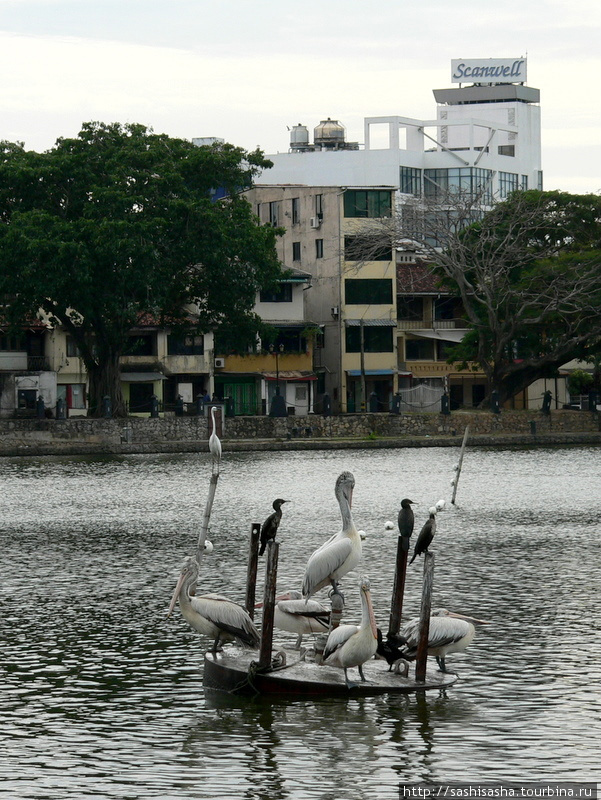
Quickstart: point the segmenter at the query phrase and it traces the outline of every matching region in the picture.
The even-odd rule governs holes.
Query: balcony
[[[467,329],[468,325],[467,320],[457,318],[453,319],[436,320],[426,319],[413,320],[405,319],[397,319],[398,330],[404,331],[421,330],[429,329],[436,330]]]
[[[33,356],[27,355],[27,370],[36,372],[40,371],[50,371],[50,366],[48,358],[44,356]]]

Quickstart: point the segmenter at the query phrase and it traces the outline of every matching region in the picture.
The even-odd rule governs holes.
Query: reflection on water
[[[338,700],[271,701],[228,697],[202,689],[202,655],[208,643],[189,629],[178,614],[167,622],[166,610],[182,559],[196,543],[210,472],[208,455],[85,458],[5,459],[0,462],[1,500],[0,624],[2,639],[0,714],[0,797],[5,798],[252,798],[397,798],[399,783],[494,780],[595,780],[601,758],[598,638],[601,574],[599,450],[587,448],[512,452],[467,451],[458,492],[458,508],[447,508],[438,520],[434,604],[488,619],[466,654],[448,658],[462,678],[447,693]],[[339,471],[350,468],[357,478],[352,507],[357,525],[367,532],[362,570],[370,576],[378,620],[386,626],[397,533],[383,529],[385,520],[395,520],[402,496],[417,500],[417,525],[426,520],[428,507],[441,498],[450,499],[455,450],[427,450],[227,455],[217,493],[210,534],[216,550],[205,559],[203,588],[244,600],[246,538],[251,522],[265,519],[276,496],[289,497],[281,525],[279,588],[297,588],[308,554],[340,525],[332,488]],[[407,614],[418,612],[421,565],[415,563],[408,574]],[[358,592],[349,577],[344,582],[350,618],[359,615]]]

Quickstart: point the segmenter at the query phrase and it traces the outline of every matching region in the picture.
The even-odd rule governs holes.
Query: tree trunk
[[[114,355],[95,365],[88,367],[89,387],[88,410],[88,416],[95,417],[111,416],[116,417],[124,417],[128,415],[121,389],[121,384],[119,364],[119,355]],[[110,406],[110,414],[107,413],[105,398],[109,398]]]

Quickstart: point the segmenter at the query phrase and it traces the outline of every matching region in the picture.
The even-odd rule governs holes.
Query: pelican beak
[[[448,612],[448,616],[460,619],[462,619],[475,625],[486,624],[491,624],[487,621],[484,621],[479,619],[457,613],[452,612]]]
[[[185,579],[185,575],[183,571],[179,578],[170,603],[168,614],[167,616],[169,617],[173,611],[177,601],[183,585]]]
[[[369,589],[363,588],[364,593],[367,601],[368,609],[369,614],[370,626],[374,639],[378,639],[378,630],[375,618],[375,616],[371,599],[371,594]]]

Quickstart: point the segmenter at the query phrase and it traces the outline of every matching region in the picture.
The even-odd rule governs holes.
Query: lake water
[[[203,653],[210,643],[187,626],[177,610],[169,621],[165,614],[184,556],[194,549],[208,489],[210,466],[207,454],[79,458],[20,458],[0,460],[0,648],[0,797],[15,800],[232,798],[282,800],[398,798],[400,784],[421,782],[594,781],[601,772],[601,523],[601,451],[597,448],[509,451],[467,450],[454,509],[449,503],[458,449],[431,449],[225,454],[209,533],[216,549],[204,559],[202,588],[244,602],[248,527],[269,515],[274,497],[287,498],[281,529],[279,588],[298,588],[308,554],[341,526],[333,486],[342,469],[350,469],[357,478],[352,508],[357,527],[367,532],[361,571],[370,577],[378,623],[387,625],[397,532],[384,530],[387,519],[395,522],[402,497],[416,500],[416,530],[426,520],[429,505],[446,498],[433,547],[436,557],[433,605],[488,619],[465,654],[449,656],[448,665],[461,679],[444,694],[292,701],[232,698],[202,691]],[[421,560],[408,570],[406,615],[417,614],[422,575]],[[359,606],[355,575],[343,579],[349,620],[357,618]]]

